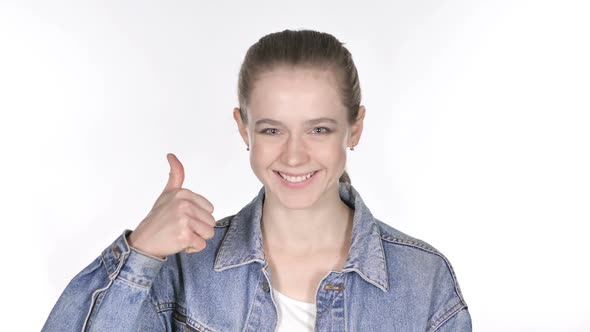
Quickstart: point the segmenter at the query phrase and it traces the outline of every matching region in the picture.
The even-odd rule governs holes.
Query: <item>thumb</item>
[[[175,155],[171,153],[167,153],[167,157],[170,167],[169,179],[164,190],[166,192],[176,189],[181,189],[184,179],[184,167]]]

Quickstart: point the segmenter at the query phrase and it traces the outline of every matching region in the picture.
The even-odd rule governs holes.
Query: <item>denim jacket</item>
[[[91,263],[72,279],[56,303],[41,331],[275,331],[277,313],[272,290],[272,276],[263,252],[260,222],[265,192],[263,186],[257,196],[236,214],[216,221],[214,238],[207,241],[207,247],[201,252],[189,254],[181,252],[161,260],[144,254],[129,247],[126,237],[131,231],[127,229]],[[316,331],[471,331],[471,319],[451,265],[443,255],[427,243],[406,235],[375,218],[364,203],[357,191],[349,184],[340,182],[339,189],[341,200],[354,210],[351,246],[343,270],[328,272],[319,284],[316,293]]]

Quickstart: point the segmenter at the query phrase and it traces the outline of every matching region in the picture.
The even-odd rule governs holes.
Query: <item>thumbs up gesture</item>
[[[167,157],[170,167],[169,177],[165,188],[156,201],[152,209],[132,233],[128,235],[128,242],[130,246],[149,255],[163,258],[184,250],[188,253],[202,251],[206,246],[206,240],[212,238],[214,234],[215,219],[212,215],[214,207],[209,201],[202,196],[182,187],[184,179],[184,167],[174,154],[168,153]]]

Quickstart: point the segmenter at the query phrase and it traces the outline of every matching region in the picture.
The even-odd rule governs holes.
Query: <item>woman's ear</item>
[[[360,104],[358,114],[354,124],[351,127],[351,134],[350,139],[349,146],[353,147],[357,145],[359,143],[363,128],[363,121],[365,116],[366,110],[364,106]]]
[[[243,122],[240,113],[240,108],[236,107],[233,109],[233,113],[234,121],[235,119],[240,134],[246,145],[249,146],[249,142],[248,133],[246,126]]]

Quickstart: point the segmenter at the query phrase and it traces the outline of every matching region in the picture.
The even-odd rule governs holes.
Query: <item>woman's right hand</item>
[[[146,254],[162,258],[184,250],[188,253],[202,251],[206,246],[206,240],[212,238],[214,234],[215,219],[212,215],[214,207],[207,199],[187,189],[182,188],[184,177],[184,170],[183,166],[174,154],[168,153],[167,157],[170,167],[169,179],[164,190],[157,200],[149,213],[133,232],[128,235],[128,242],[130,246]]]

